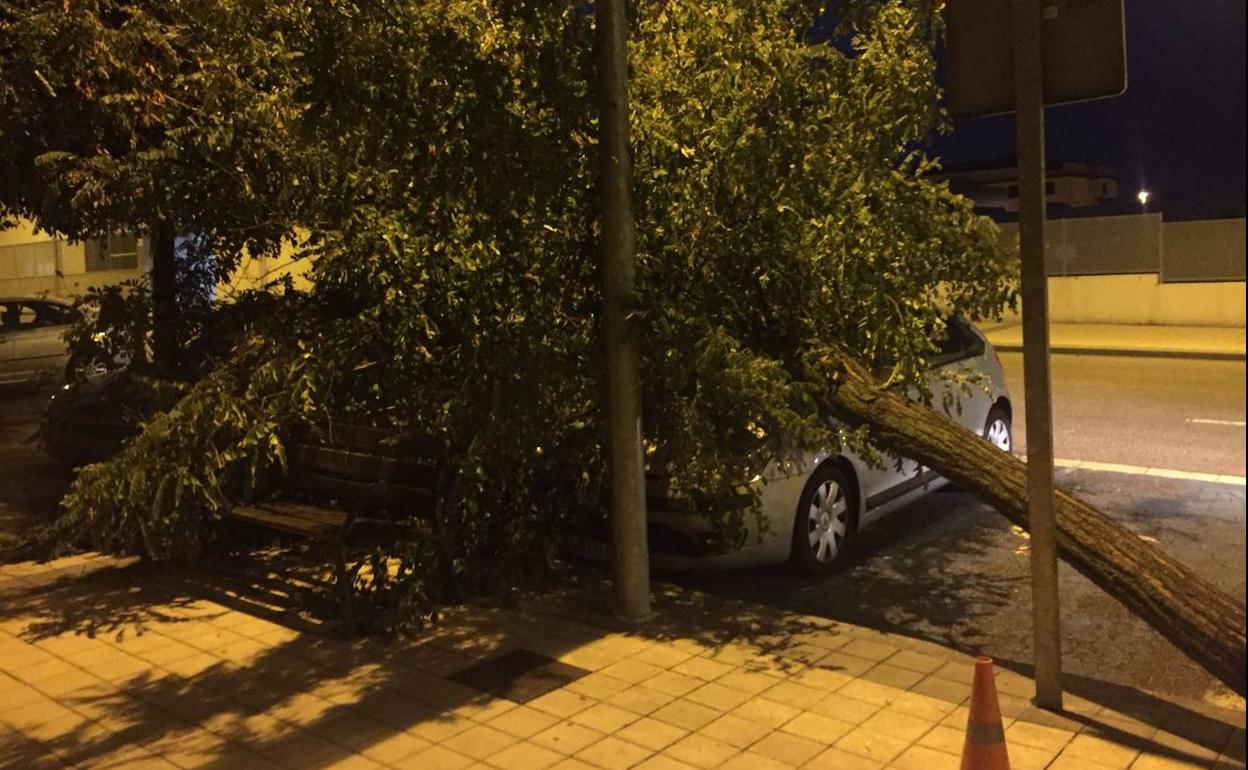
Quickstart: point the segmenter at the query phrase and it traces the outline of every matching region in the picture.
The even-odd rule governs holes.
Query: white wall
[[[1186,325],[1198,326],[1245,327],[1245,281],[1235,281],[1191,283],[1162,283],[1154,272],[1146,274],[1061,277],[1049,278],[1049,307],[1051,322],[1080,323]]]

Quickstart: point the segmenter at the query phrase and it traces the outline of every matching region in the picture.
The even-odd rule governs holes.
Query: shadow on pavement
[[[772,655],[773,668],[792,673],[809,665],[835,672],[836,663],[819,663],[820,642],[852,630],[835,621],[805,617],[674,588],[659,588],[656,617],[639,629],[629,629],[609,616],[610,593],[599,573],[568,573],[562,590],[524,599],[518,612],[470,606],[450,608],[444,622],[413,640],[335,639],[307,627],[290,628],[291,614],[275,606],[272,623],[247,615],[273,599],[249,595],[247,586],[199,570],[136,564],[92,572],[80,565],[39,579],[36,587],[10,580],[0,590],[0,627],[71,660],[104,638],[150,661],[140,669],[104,682],[84,676],[59,682],[55,696],[74,707],[42,724],[33,709],[26,732],[67,762],[95,760],[119,768],[136,759],[135,746],[178,759],[181,766],[226,769],[280,766],[327,769],[358,751],[381,762],[421,756],[433,767],[439,742],[446,740],[470,755],[498,737],[477,724],[493,712],[520,708],[445,678],[473,664],[517,648],[556,658],[578,650],[582,662],[598,644],[644,648],[651,642],[695,641],[731,664],[737,644]],[[1150,719],[1216,755],[1231,737],[1231,727],[1140,693],[1112,691],[1114,708]],[[12,729],[0,737],[0,756],[29,756],[31,739]],[[514,712],[533,721],[532,728],[560,721],[531,710]],[[1192,757],[1184,748],[1162,749],[1149,745],[1179,760]],[[1094,717],[1076,717],[1087,724],[1099,724]],[[512,730],[526,731],[519,718]]]

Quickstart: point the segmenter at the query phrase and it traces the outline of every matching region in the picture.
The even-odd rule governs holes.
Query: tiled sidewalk
[[[1244,328],[1138,325],[1050,323],[1050,345],[1053,352],[1150,355],[1245,360],[1246,337]],[[1019,321],[995,325],[985,325],[983,329],[994,346],[1003,351],[1022,350],[1022,327]]]
[[[866,629],[663,588],[656,619],[635,633],[612,626],[594,590],[580,589],[521,601],[515,609],[462,609],[451,613],[433,632],[411,642],[340,641],[240,611],[245,598],[206,573],[122,566],[102,557],[78,557],[48,564],[0,567],[0,767],[17,769],[74,766],[97,768],[411,768],[415,770],[621,770],[958,769],[969,695],[970,659],[946,649]],[[1068,715],[1057,717],[1029,706],[1030,679],[999,668],[998,681],[1013,769],[1244,768],[1243,713],[1202,713],[1147,697],[1103,703],[1068,695]],[[473,664],[519,647],[591,672],[523,703],[483,693],[447,678]]]

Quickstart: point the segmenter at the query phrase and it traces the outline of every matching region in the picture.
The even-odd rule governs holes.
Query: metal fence
[[[1245,219],[1164,222],[1161,213],[1123,216],[1048,220],[1045,231],[1045,259],[1048,276],[1057,276],[1156,273],[1162,282],[1222,281],[1245,280]],[[1001,238],[1008,248],[1017,249],[1017,224],[1003,224]]]

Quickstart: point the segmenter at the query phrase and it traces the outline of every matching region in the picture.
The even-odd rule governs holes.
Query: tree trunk
[[[151,229],[151,268],[153,327],[153,362],[159,376],[168,378],[176,376],[179,340],[177,329],[179,317],[177,298],[177,272],[174,230],[166,223],[157,223]]]
[[[1192,659],[1241,696],[1245,694],[1245,606],[1100,511],[1073,495],[1058,489],[1056,499],[1059,556],[1151,626]],[[936,411],[914,403],[895,391],[885,389],[862,367],[846,355],[831,352],[819,363],[823,371],[837,372],[840,378],[828,404],[844,422],[869,426],[874,442],[900,456],[905,456],[931,468],[994,507],[1016,525],[1028,529],[1026,464],[985,441],[968,441],[964,429]]]

